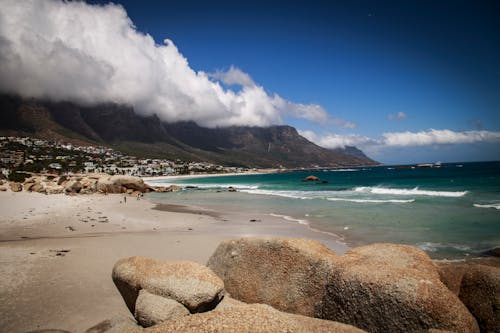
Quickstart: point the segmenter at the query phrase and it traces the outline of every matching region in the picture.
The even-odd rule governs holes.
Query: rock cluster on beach
[[[455,332],[460,333],[499,332],[500,267],[471,263],[434,263],[423,251],[409,246],[390,244],[374,244],[355,248],[343,255],[337,255],[319,242],[305,239],[267,238],[244,238],[222,242],[205,266],[190,262],[165,262],[143,257],[132,257],[119,260],[113,268],[112,278],[137,324],[128,319],[110,319],[91,328],[85,333],[142,332],[162,333],[173,332],[381,332]]]
[[[9,188],[13,192],[27,191],[28,192],[36,192],[46,194],[59,194],[64,193],[69,195],[101,193],[106,194],[127,194],[135,196],[142,193],[151,192],[170,192],[180,190],[180,187],[173,185],[168,187],[154,186],[147,185],[140,177],[119,175],[93,174],[77,174],[73,175],[63,175],[59,176],[51,175],[34,175],[28,178],[22,183],[1,181],[0,186],[0,191],[5,191]]]

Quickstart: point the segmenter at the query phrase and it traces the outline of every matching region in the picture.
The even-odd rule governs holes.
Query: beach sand
[[[147,256],[163,260],[189,260],[204,264],[222,240],[250,236],[306,237],[319,240],[336,252],[343,253],[348,248],[332,235],[317,232],[297,223],[279,217],[260,214],[253,215],[212,211],[202,207],[159,204],[129,196],[125,204],[123,195],[89,195],[69,196],[7,191],[0,193],[0,309],[0,331],[14,333],[40,329],[56,328],[76,332],[82,332],[100,321],[118,315],[132,317],[111,279],[111,269],[118,259],[134,255]]]

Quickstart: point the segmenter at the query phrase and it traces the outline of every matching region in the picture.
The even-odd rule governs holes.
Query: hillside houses
[[[96,146],[80,146],[63,142],[51,141],[27,137],[0,137],[0,170],[5,176],[14,171],[40,172],[51,173],[101,173],[140,176],[160,176],[186,174],[221,173],[230,172],[242,172],[248,169],[244,169],[217,165],[206,162],[188,162],[179,160],[173,161],[161,159],[141,159],[134,156],[125,156],[121,153],[108,147]]]

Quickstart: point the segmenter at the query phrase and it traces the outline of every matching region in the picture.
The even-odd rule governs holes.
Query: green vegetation
[[[16,172],[9,173],[8,180],[14,182],[19,182],[21,183],[25,181],[25,179],[30,177],[30,174],[29,174],[22,172]]]

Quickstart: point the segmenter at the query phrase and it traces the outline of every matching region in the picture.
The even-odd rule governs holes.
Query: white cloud
[[[311,131],[299,131],[300,134],[309,140],[325,148],[342,148],[346,146],[355,146],[363,148],[405,147],[431,145],[454,144],[487,143],[491,143],[500,142],[500,131],[464,131],[440,130],[431,129],[427,131],[413,132],[395,132],[383,133],[382,137],[374,138],[352,134],[348,135],[342,135],[329,133],[324,135],[319,135]]]
[[[302,104],[283,101],[284,104],[283,109],[285,109],[287,113],[295,117],[305,119],[325,126],[332,125],[339,127],[348,128],[355,128],[357,124],[345,120],[340,118],[334,118],[329,115],[324,108],[319,105],[315,104]]]
[[[368,137],[353,134],[347,135],[342,135],[330,133],[326,135],[319,135],[314,132],[310,131],[299,131],[299,134],[303,136],[310,141],[313,142],[322,147],[333,149],[336,148],[343,148],[346,146],[351,146],[364,147],[378,144],[375,140]]]
[[[208,75],[209,77],[220,81],[227,85],[239,85],[249,87],[256,86],[253,80],[249,74],[244,72],[238,68],[231,65],[227,71],[218,70],[214,73],[209,73]]]
[[[280,96],[268,94],[263,87],[256,84],[248,74],[233,66],[228,71],[211,74],[193,70],[171,40],[166,39],[158,46],[150,35],[138,32],[122,6],[113,4],[99,6],[77,1],[37,0],[0,0],[0,91],[20,94],[26,97],[41,97],[56,100],[70,100],[90,104],[110,101],[130,104],[143,114],[156,114],[165,121],[193,120],[202,125],[211,127],[237,125],[264,126],[282,123],[284,114],[315,121],[332,120],[320,106],[299,104],[284,100]],[[238,91],[227,89],[214,79],[230,85],[242,85]]]
[[[427,131],[413,132],[396,132],[384,133],[382,141],[383,145],[390,146],[418,146],[440,144],[461,144],[481,142],[495,142],[500,141],[500,132],[496,131],[464,131],[440,130],[431,129]]]
[[[407,115],[403,112],[400,111],[394,115],[395,114],[388,114],[387,118],[389,119],[387,120],[402,120],[407,118]]]

